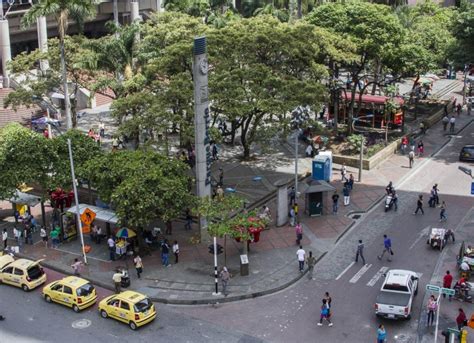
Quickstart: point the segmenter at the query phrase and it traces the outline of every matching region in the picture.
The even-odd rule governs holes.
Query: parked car
[[[33,261],[26,259],[13,260],[15,259],[9,255],[4,255],[0,257],[0,283],[9,284],[21,288],[25,291],[31,290],[46,282],[46,275],[39,263],[44,260]]]
[[[95,289],[89,281],[75,276],[68,276],[61,280],[55,281],[47,285],[43,289],[42,294],[45,300],[50,303],[55,302],[72,308],[76,312],[91,306],[96,302],[97,297]]]
[[[414,297],[417,295],[418,289],[418,275],[413,271],[393,269],[395,270],[389,270],[385,275],[385,279],[376,300],[375,308],[375,312],[378,317],[382,317],[390,319],[410,319],[411,315]]]
[[[465,145],[461,150],[459,158],[460,161],[468,161],[473,162],[474,160],[474,145]]]

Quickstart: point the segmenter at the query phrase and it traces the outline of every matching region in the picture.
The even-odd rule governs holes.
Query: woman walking
[[[330,316],[329,308],[327,303],[326,299],[323,299],[322,302],[321,310],[320,319],[319,323],[317,323],[318,326],[322,326],[323,324],[323,319],[324,319],[329,323],[328,326],[333,326],[333,324],[329,318]]]
[[[136,269],[138,279],[142,278],[140,276],[143,271],[143,265],[141,257],[137,254],[136,254],[133,261]]]
[[[40,237],[42,240],[45,246],[45,248],[48,248],[48,236],[45,228],[42,226],[40,230]]]
[[[377,343],[385,343],[386,341],[386,331],[383,325],[384,324],[380,324],[377,330]]]
[[[433,324],[435,313],[437,309],[437,303],[436,299],[434,295],[431,295],[428,301],[427,306],[427,311],[428,315],[427,320],[427,326],[432,326]]]
[[[299,245],[300,245],[301,241],[303,238],[303,230],[302,226],[300,222],[297,222],[296,227],[295,225],[296,240],[296,244]]]
[[[440,213],[440,220],[439,220],[440,222],[445,221],[447,221],[446,208],[446,206],[445,201],[442,201],[442,203]]]
[[[178,263],[179,255],[179,246],[177,241],[175,240],[173,245],[172,248],[173,253],[175,257],[175,263]]]

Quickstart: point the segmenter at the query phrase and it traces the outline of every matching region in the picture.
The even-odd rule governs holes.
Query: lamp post
[[[298,194],[298,142],[300,126],[306,121],[309,120],[311,114],[311,110],[309,106],[299,106],[293,110],[291,114],[292,115],[291,124],[295,131],[295,203],[297,202]]]
[[[360,144],[359,164],[359,169],[358,182],[361,182],[362,180],[363,160],[363,150],[365,139],[365,138],[362,134],[362,138]],[[358,118],[353,118],[352,123],[352,130],[353,132],[357,131],[355,128],[355,122],[362,118],[362,117],[356,117]],[[365,116],[363,118],[372,118],[373,116],[373,114]]]

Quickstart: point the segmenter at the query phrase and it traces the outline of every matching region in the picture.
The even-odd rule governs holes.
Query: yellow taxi
[[[157,314],[154,306],[151,300],[146,296],[137,292],[131,291],[126,291],[119,294],[116,294],[105,298],[99,303],[98,308],[100,315],[104,318],[108,318],[108,317],[127,323],[132,330],[135,330],[139,327],[144,325],[154,320]]]
[[[33,261],[26,259],[21,259],[15,260],[11,255],[0,256],[0,283],[10,284],[17,287],[21,287],[25,292],[33,289],[44,283],[46,280],[46,275],[39,263],[44,260]]]
[[[45,286],[42,291],[42,294],[45,300],[50,303],[55,302],[72,308],[76,313],[96,303],[97,297],[96,291],[93,285],[87,280],[74,276],[69,276],[51,283]]]

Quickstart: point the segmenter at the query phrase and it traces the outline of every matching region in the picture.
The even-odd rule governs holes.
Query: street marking
[[[416,240],[410,245],[409,250],[413,249],[416,244],[423,238],[428,236],[430,232],[430,226],[428,226],[426,227],[420,231],[418,236]]]
[[[363,274],[365,274],[372,265],[373,264],[365,264],[352,278],[349,282],[351,283],[355,283],[360,279]]]
[[[355,263],[355,261],[353,261],[350,265],[343,270],[336,278],[335,280],[337,280],[341,278]]]
[[[374,276],[366,285],[372,287],[375,285],[382,276],[383,274],[387,272],[389,268],[384,266],[385,267],[381,267],[380,269]]]

